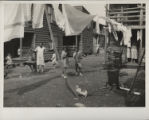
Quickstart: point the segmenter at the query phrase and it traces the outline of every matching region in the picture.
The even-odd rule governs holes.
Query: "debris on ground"
[[[77,107],[86,107],[84,104],[80,103],[75,103],[74,106]]]
[[[76,92],[80,95],[86,97],[87,97],[88,92],[86,91],[88,90],[83,90],[78,86],[80,85],[76,85]]]

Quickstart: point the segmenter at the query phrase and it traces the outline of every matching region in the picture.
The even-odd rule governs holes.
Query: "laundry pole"
[[[75,39],[76,44],[75,42],[76,49],[78,49],[78,36],[77,35],[75,36],[76,40]]]
[[[50,34],[50,37],[52,41],[54,50],[56,53],[58,60],[60,60],[60,56],[57,49],[54,38],[53,33],[51,26],[51,24],[49,20],[50,20],[50,18],[48,14],[48,6],[46,4],[45,8],[45,12],[47,21]]]
[[[140,26],[142,26],[143,25],[143,9],[142,8],[143,8],[143,4],[141,4],[141,8],[140,8],[141,10],[140,10]],[[143,36],[143,29],[140,29],[140,36],[141,36],[141,38],[140,38],[140,48],[139,48],[140,50],[139,51],[142,51],[142,41],[144,41],[142,40],[142,36]],[[139,59],[141,57],[139,53]],[[140,53],[140,52],[139,52]]]
[[[23,41],[21,37],[20,40],[20,58],[22,58],[22,53],[23,45]]]
[[[107,45],[109,40],[108,35],[109,37],[108,30],[108,23],[106,19],[106,21],[105,34],[105,47],[104,45],[105,57],[104,55],[105,59],[104,63],[106,64],[106,60],[107,52],[106,54],[107,49]],[[108,17],[109,4],[107,4],[106,7],[106,17]]]

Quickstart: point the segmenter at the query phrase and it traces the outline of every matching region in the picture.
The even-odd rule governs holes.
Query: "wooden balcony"
[[[133,26],[131,25],[135,26],[139,26],[141,27],[145,26],[146,17],[145,17],[146,15],[145,6],[141,5],[137,7],[127,8],[123,6],[123,7],[120,8],[122,9],[115,8],[108,10],[108,17],[110,17],[112,19],[116,20],[118,22],[128,26]]]

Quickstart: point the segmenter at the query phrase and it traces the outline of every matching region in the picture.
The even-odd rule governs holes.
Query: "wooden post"
[[[75,40],[76,44],[76,49],[78,49],[78,36],[76,34],[76,42]]]
[[[108,28],[106,26],[105,31],[105,48],[104,46],[105,54],[105,62],[106,64],[106,59],[107,55],[106,50],[107,52],[107,48],[108,36]]]
[[[123,14],[123,10],[124,12],[122,5],[121,7],[121,15],[119,16],[124,16]],[[120,24],[124,19],[125,18],[121,17],[119,18],[120,22],[119,20]]]
[[[33,41],[33,47],[32,45],[33,49],[35,49],[36,45],[35,44],[36,38],[36,34],[34,32]]]
[[[46,4],[45,8],[45,12],[47,21],[50,34],[51,39],[53,43],[53,45],[54,51],[55,51],[58,58],[58,60],[60,60],[60,56],[56,47],[56,46],[53,34],[50,21],[49,22],[50,18],[48,14],[48,6]]]
[[[139,23],[141,27],[143,24],[143,4],[141,4],[140,10],[141,8],[140,13],[140,23]],[[141,58],[140,53],[142,49],[142,41],[143,29],[140,29],[140,37],[141,35],[140,40],[140,47],[138,53],[139,51],[139,58],[140,56]]]
[[[107,53],[106,55],[107,48],[108,36],[108,24],[106,19],[106,21],[105,34],[105,44],[104,48],[105,54],[105,59],[104,63],[106,63],[106,59]],[[106,8],[106,17],[108,17],[108,15],[109,5],[107,3]]]
[[[22,58],[22,42],[23,44],[22,38],[20,38],[20,58]]]

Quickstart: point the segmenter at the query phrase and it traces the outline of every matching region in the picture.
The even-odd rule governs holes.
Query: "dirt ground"
[[[75,85],[79,85],[82,89],[83,88],[87,90],[89,95],[85,99],[84,97],[76,98],[68,88],[66,85],[66,83],[65,79],[61,77],[61,69],[58,65],[56,69],[53,69],[51,64],[50,62],[46,63],[45,70],[45,72],[40,74],[31,72],[30,68],[27,66],[18,66],[9,70],[8,78],[4,80],[4,106],[7,107],[74,107],[76,103],[80,103],[86,106],[87,107],[125,107],[125,101],[124,97],[113,90],[110,90],[106,88],[102,88],[105,86],[107,79],[107,71],[103,69],[104,57],[102,54],[98,56],[92,55],[83,58],[82,62],[83,66],[83,76],[76,76],[75,73],[74,66],[74,62],[71,57],[70,60],[70,66],[67,72],[68,74],[68,81],[69,81],[75,90]],[[133,76],[136,70],[123,69],[122,68],[121,73],[125,73],[123,75],[121,74],[120,78],[120,82],[121,84],[125,82],[128,78]]]

